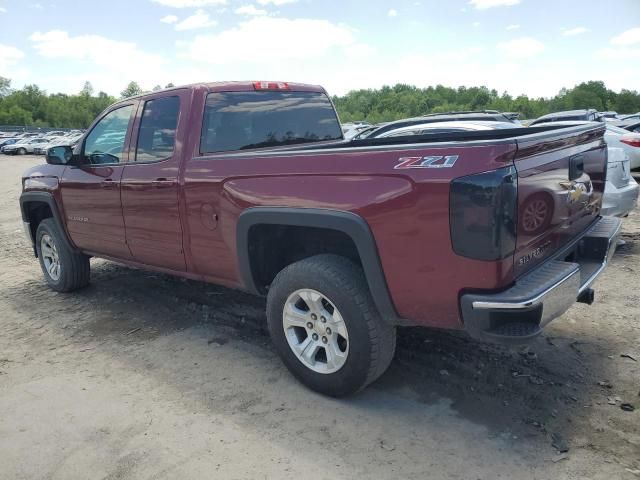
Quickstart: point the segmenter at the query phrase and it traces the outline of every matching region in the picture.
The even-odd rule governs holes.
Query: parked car
[[[67,135],[59,137],[54,137],[54,139],[48,139],[47,143],[41,144],[35,147],[33,153],[36,155],[44,155],[51,148],[55,146],[68,146],[73,147],[81,137],[82,135],[73,134],[75,135]]]
[[[598,112],[598,114],[602,120],[607,121],[615,121],[619,120],[619,118],[617,112],[613,111],[607,111],[603,112]]]
[[[594,109],[582,109],[580,110],[564,111],[551,113],[540,117],[532,121],[529,126],[537,125],[543,123],[565,121],[602,121],[602,120],[598,112]]]
[[[620,120],[636,120],[640,121],[640,112],[638,112],[634,114],[619,115],[618,118]]]
[[[636,133],[640,132],[640,120],[634,119],[626,119],[620,121],[612,122],[613,125],[631,132],[636,132]]]
[[[519,122],[513,118],[512,112],[507,115],[497,111],[489,110],[481,111],[467,111],[440,113],[430,114],[419,117],[408,118],[388,123],[369,133],[365,138],[374,138],[379,137],[389,131],[395,130],[399,128],[438,122],[469,121],[482,121],[505,122],[510,123],[514,126],[520,126]]]
[[[75,145],[82,136],[82,134],[72,133],[61,137],[57,137],[50,139],[47,143],[39,145],[33,150],[34,155],[45,155],[50,148],[65,145],[71,147],[75,146]]]
[[[4,139],[0,139],[0,151],[4,146],[11,145],[17,142],[20,139],[14,138],[2,138]]]
[[[623,217],[629,214],[636,206],[639,193],[639,186],[632,176],[629,170],[640,167],[640,134],[634,134],[606,122],[605,139],[608,149],[608,160],[606,181],[602,203],[602,214]],[[593,122],[554,122],[546,125],[562,125],[569,126],[579,124],[589,124]]]
[[[415,135],[447,133],[471,131],[483,131],[499,129],[513,129],[515,125],[509,122],[485,121],[452,121],[448,122],[438,122],[419,124],[401,127],[383,132],[375,131],[369,134],[366,138],[372,139],[375,138],[384,138]]]
[[[121,100],[100,115],[75,149],[63,146],[50,148],[44,164],[23,173],[20,206],[25,227],[48,285],[55,291],[68,292],[89,284],[91,256],[266,295],[267,324],[277,351],[291,373],[312,389],[335,397],[354,393],[381,376],[393,358],[397,325],[416,325],[465,330],[476,339],[499,342],[525,342],[541,334],[542,328],[577,302],[593,302],[592,283],[606,265],[617,244],[621,220],[599,215],[606,168],[604,125],[483,131],[451,133],[410,138],[379,138],[356,143],[344,140],[338,118],[323,87],[277,82],[219,82],[165,90]],[[542,210],[534,210],[531,219],[547,225],[534,231],[521,231],[517,218],[527,215],[530,197],[549,195],[536,187],[540,178],[551,173],[553,184],[563,183],[560,222],[549,222]]]
[[[26,138],[28,139],[23,139],[13,144],[2,147],[2,152],[6,154],[14,154],[23,155],[29,153],[33,153],[36,146],[47,143],[49,141],[44,138]]]

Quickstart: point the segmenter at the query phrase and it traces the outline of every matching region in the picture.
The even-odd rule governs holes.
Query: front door
[[[61,177],[60,186],[63,207],[69,234],[74,244],[84,251],[118,258],[131,259],[131,254],[126,244],[125,232],[120,195],[120,183],[123,172],[129,137],[129,125],[132,120],[136,104],[132,103],[120,106],[110,111],[94,124],[81,146],[78,165],[68,166]]]
[[[187,90],[160,94],[154,97],[149,97],[140,107],[134,126],[130,161],[125,167],[121,182],[123,212],[126,231],[127,243],[135,260],[141,263],[169,269],[182,271],[186,270],[182,239],[182,229],[179,210],[179,174],[181,151],[184,141],[176,141],[176,134],[186,133],[186,122],[188,117]],[[179,120],[184,124],[178,127]]]

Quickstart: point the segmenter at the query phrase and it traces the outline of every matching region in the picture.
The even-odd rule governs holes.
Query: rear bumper
[[[632,177],[624,187],[617,187],[607,180],[602,201],[602,214],[621,217],[626,215],[635,208],[637,202],[640,186]]]
[[[461,310],[465,328],[472,337],[483,340],[504,343],[523,343],[542,333],[542,328],[555,318],[561,315],[577,301],[591,303],[593,297],[590,286],[604,269],[614,254],[619,235],[621,220],[613,217],[602,217],[578,238],[548,261],[518,279],[513,287],[499,293],[468,293],[461,296]]]

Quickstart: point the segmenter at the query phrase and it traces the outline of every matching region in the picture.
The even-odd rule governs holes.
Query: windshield
[[[229,92],[211,93],[207,96],[201,138],[201,153],[207,153],[296,144],[343,139],[343,134],[332,104],[324,93],[308,92],[260,91],[262,92]]]

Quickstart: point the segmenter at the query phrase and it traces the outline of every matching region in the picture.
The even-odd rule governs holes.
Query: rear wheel
[[[65,240],[54,219],[48,218],[39,223],[36,234],[36,248],[41,268],[47,283],[52,289],[61,292],[69,292],[84,287],[89,283],[90,273],[89,257],[71,249]]]
[[[267,316],[270,333],[280,356],[293,375],[310,388],[323,394],[338,397],[357,392],[378,378],[389,366],[395,350],[395,328],[384,321],[377,312],[361,269],[346,258],[333,255],[318,255],[295,263],[287,267],[276,276],[269,290],[267,305]]]

